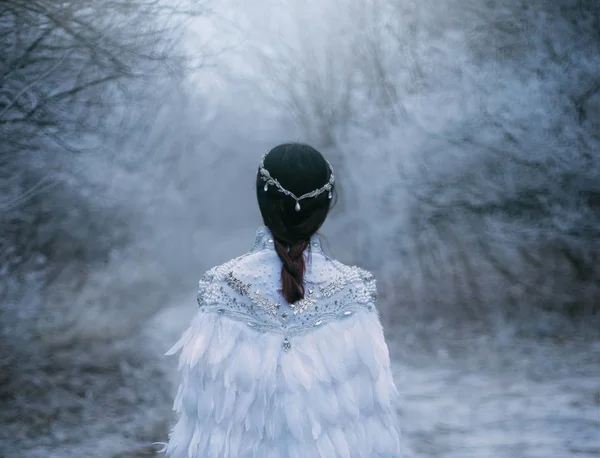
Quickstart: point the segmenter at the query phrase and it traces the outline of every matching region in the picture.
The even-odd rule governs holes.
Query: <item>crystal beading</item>
[[[243,295],[248,295],[248,292],[252,284],[245,284],[234,276],[233,272],[229,272],[225,280],[228,285],[234,290]]]
[[[280,303],[273,302],[259,294],[258,290],[255,292],[250,294],[249,296],[253,303],[261,309],[271,315],[276,315],[278,310],[280,306]]]
[[[302,299],[293,304],[289,305],[293,308],[293,314],[296,315],[302,313],[312,306],[317,302],[317,298],[314,290],[308,288],[307,292],[308,294]]]
[[[320,279],[314,278],[306,281],[306,297],[292,305],[285,302],[278,291],[278,282],[281,266],[272,244],[267,242],[271,234],[263,228],[257,232],[257,238],[251,252],[210,270],[199,280],[198,293],[198,302],[203,312],[212,313],[238,321],[257,332],[271,332],[282,335],[290,340],[294,336],[313,332],[330,322],[349,318],[359,313],[377,313],[375,306],[377,294],[375,277],[369,271],[353,266],[348,266],[324,256],[319,248],[313,252],[314,260],[323,265]],[[318,239],[314,238],[310,243],[318,246]]]
[[[274,186],[278,189],[278,191],[293,198],[296,202],[295,209],[297,212],[301,211],[300,200],[308,198],[316,197],[324,192],[328,192],[328,198],[332,199],[333,195],[332,192],[335,179],[333,168],[329,161],[325,160],[330,171],[330,176],[328,182],[322,187],[302,195],[298,197],[293,193],[282,186],[277,179],[271,176],[269,171],[264,166],[264,162],[268,152],[262,156],[259,168],[259,172],[262,180],[265,181],[264,191],[267,192],[269,185]]]
[[[332,296],[343,289],[346,284],[346,278],[340,277],[320,289],[321,293],[324,297],[328,298]]]

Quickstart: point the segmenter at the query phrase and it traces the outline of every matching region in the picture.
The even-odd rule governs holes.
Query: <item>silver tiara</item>
[[[297,197],[295,194],[281,186],[278,180],[272,177],[269,172],[264,166],[264,161],[268,153],[265,153],[262,158],[260,163],[259,170],[262,180],[265,181],[264,190],[266,192],[269,186],[275,186],[278,190],[278,191],[291,197],[296,201],[295,210],[300,212],[301,208],[299,201],[303,199],[315,197],[327,191],[329,199],[332,199],[332,190],[334,182],[334,173],[331,164],[326,160],[325,160],[331,172],[329,180],[323,187]]]

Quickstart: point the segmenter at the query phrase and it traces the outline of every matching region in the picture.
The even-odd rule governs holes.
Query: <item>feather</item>
[[[225,441],[226,437],[223,431],[220,427],[216,427],[211,429],[211,433],[210,433],[207,453],[205,458],[221,458],[223,455],[223,451],[225,447]],[[205,457],[205,455],[196,455],[199,456]],[[191,456],[195,458],[196,454]]]
[[[373,389],[375,397],[380,406],[385,407],[389,406],[391,402],[390,392],[390,388],[387,377],[381,374],[375,383]]]
[[[166,356],[170,356],[175,354],[181,350],[187,343],[190,339],[192,334],[190,329],[189,329],[184,332],[182,336],[165,354]]]
[[[322,338],[317,340],[317,346],[318,350],[323,357],[327,357],[327,369],[331,379],[338,381],[343,381],[346,377],[346,371],[344,367],[344,358],[341,358],[340,352],[334,345],[335,338],[330,337],[326,339]]]
[[[352,422],[358,421],[360,414],[358,399],[358,394],[350,383],[342,383],[337,387],[338,393],[338,398],[342,409],[345,413],[347,418]]]
[[[182,406],[182,402],[184,387],[183,383],[179,385],[177,393],[174,401],[173,410],[177,412],[181,412]]]
[[[282,407],[285,413],[286,425],[295,440],[301,443],[305,442],[307,434],[307,427],[308,421],[306,414],[305,405],[303,401],[304,397],[299,395],[296,393],[285,394],[282,400]]]
[[[203,331],[201,330],[194,335],[193,344],[190,346],[187,358],[190,368],[194,368],[203,357],[205,350],[210,339],[209,330]]]
[[[311,432],[313,440],[315,440],[319,438],[322,430],[320,422],[316,419],[314,415],[310,414],[309,415],[309,419],[311,426]]]
[[[197,429],[194,430],[194,431],[188,447],[188,456],[192,457],[199,456],[198,451],[198,446],[201,439],[201,431]]]
[[[334,446],[328,434],[323,434],[317,441],[317,447],[321,458],[325,458],[338,457]]]
[[[339,458],[351,458],[350,450],[344,434],[341,429],[337,428],[331,431],[329,435]]]
[[[306,369],[306,365],[302,362],[301,357],[295,349],[292,350],[282,355],[280,363],[281,365],[283,375],[287,384],[295,390],[303,388],[307,390],[310,388],[312,378]]]
[[[367,413],[372,411],[374,406],[373,392],[370,388],[371,383],[368,376],[364,373],[358,373],[346,383],[351,386],[352,391],[356,397],[358,407],[362,413]]]
[[[359,335],[367,336],[359,342],[358,341],[356,347],[359,358],[368,369],[372,379],[376,379],[381,368],[378,363],[375,354],[373,346],[373,336],[367,333],[368,325],[361,323],[362,330]],[[363,323],[368,323],[369,319],[365,319]]]
[[[387,458],[398,457],[399,442],[392,404],[397,394],[389,363],[389,356],[377,315],[372,313],[357,313],[322,326],[309,333],[292,337],[289,351],[282,350],[282,334],[258,331],[231,317],[204,310],[193,319],[189,328],[174,347],[181,351],[180,364],[181,382],[173,405],[180,417],[172,430],[165,451],[171,458],[309,458]]]
[[[327,384],[331,383],[332,378],[327,367],[325,356],[326,356],[319,351],[319,347],[312,342],[305,344],[303,342],[295,347],[305,368],[311,369],[311,375],[319,381]]]
[[[207,353],[207,364],[211,366],[217,366],[229,357],[237,341],[240,334],[240,324],[233,322],[229,319],[219,317],[218,321],[214,323],[215,327],[214,331],[218,344],[209,346]]]
[[[238,396],[238,390],[235,385],[231,385],[223,390],[222,398],[222,402],[220,404],[220,408],[218,412],[215,412],[215,420],[218,424],[222,423],[225,419],[232,418]]]
[[[201,392],[196,392],[197,402],[198,415],[204,418],[211,418],[213,414],[215,407],[215,399],[205,389]]]

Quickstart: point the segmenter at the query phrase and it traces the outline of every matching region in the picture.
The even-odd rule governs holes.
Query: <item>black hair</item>
[[[281,274],[282,295],[291,305],[304,297],[304,275],[306,268],[304,252],[309,246],[311,236],[317,232],[324,222],[330,209],[331,200],[327,191],[313,197],[300,200],[300,211],[295,210],[296,202],[292,197],[279,191],[275,186],[269,186],[265,192],[265,183],[259,171],[256,182],[257,200],[264,223],[270,230],[273,236],[275,249],[283,264]],[[264,159],[264,167],[274,179],[278,180],[282,187],[299,196],[323,187],[329,180],[331,171],[323,155],[313,147],[300,143],[285,143],[272,148]]]

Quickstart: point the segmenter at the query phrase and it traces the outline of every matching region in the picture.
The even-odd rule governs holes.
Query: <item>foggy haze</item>
[[[592,1],[353,0],[95,1],[0,0],[0,301],[0,457],[133,457],[154,454],[153,442],[165,441],[172,418],[174,363],[163,356],[195,310],[196,282],[207,269],[248,251],[261,221],[253,189],[259,159],[266,150],[285,141],[305,141],[323,152],[336,170],[338,201],[323,229],[324,245],[331,257],[372,270],[377,277],[380,309],[405,410],[399,413],[406,457],[549,458],[597,456],[600,444],[600,4]]]

